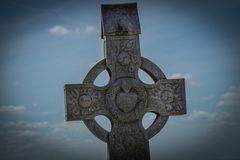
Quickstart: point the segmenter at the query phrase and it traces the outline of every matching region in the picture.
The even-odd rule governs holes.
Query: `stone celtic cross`
[[[66,121],[82,120],[90,131],[98,138],[107,143],[108,147],[108,160],[150,160],[149,145],[149,140],[160,131],[167,121],[170,115],[180,115],[186,113],[185,90],[185,86],[184,79],[174,79],[168,80],[160,69],[148,59],[141,57],[140,52],[139,36],[140,32],[140,27],[136,3],[131,3],[127,4],[107,5],[102,5],[102,38],[104,38],[104,45],[105,59],[99,62],[89,71],[82,84],[69,84],[65,85],[65,99]],[[98,87],[93,84],[98,75],[104,70],[108,71],[110,78],[109,82],[106,86]],[[94,118],[99,115],[104,115],[110,119],[112,127],[110,132],[101,127]],[[145,129],[142,124],[142,118],[146,112],[154,112],[157,116],[153,123],[149,128]],[[145,84],[139,79],[138,72],[139,68],[143,70],[156,82],[153,84]]]

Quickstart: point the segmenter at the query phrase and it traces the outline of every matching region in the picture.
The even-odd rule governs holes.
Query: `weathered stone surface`
[[[185,92],[184,79],[167,80],[162,71],[153,63],[145,58],[141,57],[139,41],[140,28],[137,11],[136,4],[102,5],[102,20],[105,49],[105,59],[99,62],[89,71],[82,84],[71,84],[65,85],[65,99],[66,121],[77,120],[83,120],[85,124],[94,135],[108,144],[108,156],[110,160],[150,160],[149,148],[149,144],[148,140],[158,133],[166,123],[169,116],[185,114],[186,112]],[[103,87],[98,87],[93,84],[98,75],[104,70],[108,71],[110,78],[109,84]],[[112,126],[110,133],[102,128],[93,118],[98,115],[105,115],[110,119]],[[148,128],[144,129],[142,123],[142,118],[146,112],[153,112],[158,115],[152,125]],[[155,82],[155,84],[149,85],[144,83],[138,78],[138,69],[144,70]]]
[[[65,85],[65,94],[66,100],[65,102],[67,107],[66,108],[66,120],[70,121],[71,120],[77,120],[92,119],[96,116],[100,114],[104,114],[105,110],[105,97],[106,91],[103,89],[90,84],[72,84],[68,85]]]
[[[137,9],[137,4],[135,3],[127,3],[129,4],[124,4],[106,5],[102,5],[102,9],[101,7],[102,13],[102,39],[103,37],[103,36],[118,35],[125,35],[140,34],[140,26]]]

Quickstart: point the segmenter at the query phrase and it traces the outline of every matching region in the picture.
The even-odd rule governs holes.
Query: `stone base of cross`
[[[65,85],[65,95],[66,117],[66,121],[83,120],[88,129],[97,137],[107,143],[108,147],[108,160],[150,160],[149,145],[149,140],[160,131],[167,121],[170,115],[180,115],[186,113],[186,107],[184,79],[175,79],[167,80],[162,71],[153,63],[147,59],[140,56],[140,49],[139,40],[140,28],[136,3],[129,4],[107,5],[102,5],[102,37],[104,37],[105,51],[105,59],[99,62],[89,71],[82,84],[71,84]],[[104,70],[108,71],[110,78],[109,83],[103,87],[98,87],[93,84],[98,75]],[[99,115],[104,115],[110,119],[112,127],[110,133],[101,127],[94,118]],[[153,123],[149,128],[145,129],[142,124],[142,118],[146,112],[154,112],[157,116]],[[154,80],[155,84],[150,85],[144,83],[139,79],[138,72],[139,68],[143,70]]]

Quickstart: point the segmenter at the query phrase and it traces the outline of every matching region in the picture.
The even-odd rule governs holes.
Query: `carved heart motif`
[[[132,111],[135,107],[137,103],[138,97],[136,93],[132,92],[128,93],[124,92],[120,92],[117,96],[116,99],[116,103],[120,110],[122,110],[122,111],[127,113],[128,112]]]

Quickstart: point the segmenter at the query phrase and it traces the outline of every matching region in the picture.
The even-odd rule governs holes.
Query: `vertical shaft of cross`
[[[109,134],[108,151],[109,160],[150,160],[149,145],[148,140],[143,131],[141,128],[139,121],[134,121],[136,122],[126,123],[118,122],[113,128],[111,133]]]
[[[122,107],[122,112],[131,112],[131,108],[135,106],[135,104],[129,105],[127,101],[134,101],[134,97],[138,96],[133,90],[133,86],[128,79],[138,79],[138,69],[141,64],[140,57],[139,42],[138,35],[133,35],[129,36],[105,36],[105,45],[106,64],[111,73],[111,77],[110,86],[113,85],[113,86],[109,88],[116,88],[115,92],[119,92],[116,97],[118,107]],[[149,145],[148,140],[145,134],[141,123],[141,119],[137,119],[132,122],[127,122],[127,123],[119,121],[118,116],[113,124],[112,130],[109,134],[108,148],[109,156],[109,160],[150,160]],[[118,84],[115,87],[114,83],[119,80],[123,82]],[[111,101],[115,101],[115,99],[111,99]],[[111,104],[109,107],[113,107]],[[120,87],[119,91],[117,88]],[[131,98],[128,100],[129,96]],[[120,96],[123,95],[123,98]]]
[[[119,92],[117,98],[116,97],[118,107],[122,107],[122,112],[130,112],[131,106],[123,103],[128,101],[127,99],[129,96],[133,96],[129,101],[134,101],[134,93],[130,91],[133,86],[125,79],[128,78],[137,79],[138,75],[137,71],[140,65],[140,54],[138,44],[139,46],[138,35],[133,35],[131,36],[107,36],[105,39],[106,49],[105,47],[106,55],[106,64],[109,69],[111,73],[111,78],[110,85],[113,84],[112,88],[117,88],[115,92]],[[149,160],[149,148],[148,141],[141,126],[138,119],[132,122],[127,123],[119,121],[118,116],[113,124],[112,130],[109,134],[108,148],[109,156],[109,160],[134,160],[132,159],[141,160]],[[122,83],[117,84],[115,87],[114,84],[118,80],[122,80]],[[122,99],[120,95],[126,95]],[[120,85],[120,89],[117,89],[119,85]],[[113,98],[111,101],[115,101]],[[111,104],[109,107],[113,107]]]
[[[141,64],[139,41],[140,30],[138,17],[136,9],[136,4],[129,4],[125,5],[103,5],[102,8],[103,23],[102,21],[103,31],[102,35],[104,39],[105,49],[106,66],[110,71],[111,78],[110,83],[110,89],[116,94],[116,98],[108,99],[112,102],[116,100],[117,106],[120,110],[119,112],[123,114],[130,114],[141,101],[138,95],[134,89],[134,85],[138,84],[138,70]],[[121,116],[114,117],[112,130],[109,134],[108,144],[109,160],[149,160],[150,158],[148,140],[141,123],[141,115],[139,118],[125,122],[121,121]],[[110,110],[115,107],[114,103],[108,104]],[[114,96],[110,91],[110,97]]]

